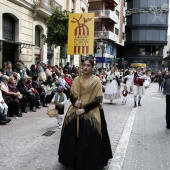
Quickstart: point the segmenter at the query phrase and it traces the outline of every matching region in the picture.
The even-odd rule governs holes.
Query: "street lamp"
[[[104,62],[103,64],[104,60],[103,54],[107,44],[103,39],[100,39],[99,44],[100,48],[99,49],[101,48],[102,52],[102,68],[103,70],[103,66]]]
[[[170,50],[168,51],[167,52],[168,57],[167,55],[168,58],[168,73],[170,70],[170,61],[169,63],[170,57]]]

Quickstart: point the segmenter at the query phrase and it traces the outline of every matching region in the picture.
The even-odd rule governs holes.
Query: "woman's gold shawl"
[[[101,109],[103,104],[103,95],[102,88],[100,80],[97,76],[93,75],[92,76],[88,78],[84,78],[82,75],[80,78],[80,99],[82,103],[82,108],[88,104],[96,100],[97,101],[100,103],[99,106],[98,106],[91,110],[87,113],[80,115],[80,119],[89,119],[92,125],[93,123],[94,125],[94,126],[98,131],[101,135],[101,123],[100,110],[98,109]],[[66,114],[65,120],[64,122],[64,126],[77,116],[76,115],[75,112],[77,108],[72,105],[71,105]],[[78,91],[79,81],[79,77],[78,77],[74,79],[70,92],[72,96],[76,99],[78,98]]]

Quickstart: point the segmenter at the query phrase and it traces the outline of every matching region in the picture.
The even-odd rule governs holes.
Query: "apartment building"
[[[29,66],[33,63],[35,63],[35,60],[38,59],[42,61],[45,61],[51,64],[59,64],[59,58],[60,54],[59,52],[59,48],[53,49],[55,48],[49,49],[41,37],[43,33],[45,35],[47,31],[46,22],[49,17],[52,13],[54,8],[59,8],[57,9],[78,12],[87,12],[88,6],[88,2],[85,0],[0,0],[0,26],[1,24],[0,33],[0,67],[2,67],[3,63],[7,61],[11,61],[14,65],[18,59],[22,60],[25,64]],[[71,60],[74,65],[77,61],[77,57],[72,56],[67,57],[67,53],[65,58],[63,58],[63,63]]]
[[[96,63],[98,67],[104,68],[108,68],[116,65],[117,52],[117,48],[120,46],[124,46],[124,39],[125,27],[124,23],[125,17],[125,4],[124,0],[89,0],[89,12],[94,12],[95,14],[95,31],[94,35],[95,39],[94,43],[95,47],[95,51],[94,58],[96,59]]]
[[[134,0],[126,0],[127,4],[127,14],[126,35],[125,50],[124,57],[128,62],[128,66],[132,67],[136,65],[145,65],[145,67],[150,68],[157,70],[162,69],[163,53],[164,46],[167,44],[168,17],[169,9],[169,0],[160,0],[162,1],[156,0],[152,1]]]

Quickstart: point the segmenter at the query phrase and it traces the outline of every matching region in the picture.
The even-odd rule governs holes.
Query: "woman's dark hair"
[[[30,70],[34,70],[32,69],[35,68],[35,64],[32,64],[30,68]]]
[[[88,59],[85,59],[84,63],[85,61],[89,61],[93,68],[94,64],[94,60],[90,58],[86,58]]]

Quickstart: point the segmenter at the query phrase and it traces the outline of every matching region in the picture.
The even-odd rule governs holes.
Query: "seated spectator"
[[[2,78],[1,86],[2,94],[4,98],[5,103],[8,105],[9,115],[11,117],[16,117],[14,116],[21,117],[22,117],[22,115],[19,111],[20,107],[20,103],[18,98],[20,94],[15,92],[11,92],[8,86],[9,77],[5,75]]]
[[[67,84],[71,87],[72,85],[72,80],[71,82],[70,77],[67,73],[65,76],[65,80]]]
[[[36,65],[34,64],[32,64],[30,68],[29,75],[30,77],[37,76],[38,75],[36,71]]]
[[[58,79],[60,84],[64,89],[64,93],[66,94],[67,98],[69,98],[70,88],[70,87],[65,80],[64,77],[66,76],[62,73],[59,77]]]
[[[46,102],[45,95],[46,97],[45,90],[41,85],[39,81],[39,80],[38,76],[33,76],[32,79],[32,87],[38,91],[40,95],[40,98],[42,102],[42,106],[45,107],[47,107]]]
[[[23,64],[21,62],[17,62],[16,67],[13,71],[17,73],[17,80],[21,80],[19,79],[25,77],[25,76],[23,68]]]
[[[1,112],[0,113],[0,125],[8,123],[12,120],[11,119],[7,117]]]
[[[57,75],[54,73],[52,75],[52,81],[54,82],[58,81]]]
[[[3,113],[6,117],[8,112],[8,107],[4,100],[3,95],[2,97],[1,87],[1,83],[0,86],[0,113]]]
[[[53,75],[52,74],[51,69],[50,71],[49,67],[44,67],[44,72],[45,70],[46,77]]]
[[[29,100],[30,106],[30,110],[34,112],[36,112],[36,106],[35,108],[36,104],[36,98],[33,92],[32,93],[32,88],[31,90],[27,84],[26,85],[27,79],[28,78],[20,78],[22,79],[18,82],[17,87],[18,91],[19,90],[22,95],[27,96],[25,97]]]
[[[6,61],[6,75],[8,76],[12,76],[13,74],[12,68],[12,64],[9,60],[7,63]]]
[[[26,103],[27,101],[26,96],[22,95],[18,90],[13,76],[10,76],[9,78],[8,87],[11,92],[14,92],[20,94],[18,95],[18,99],[20,102],[20,107],[22,112],[27,113],[26,108]]]
[[[31,78],[27,78],[27,84],[30,89],[31,89],[34,94],[36,98],[36,108],[41,108],[41,100],[39,92],[34,88],[33,89],[32,83],[32,79]]]

